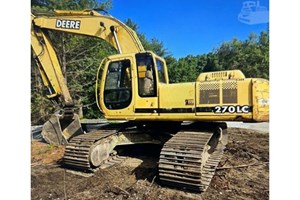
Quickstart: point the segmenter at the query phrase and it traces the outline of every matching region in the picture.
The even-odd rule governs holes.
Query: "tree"
[[[72,97],[75,103],[76,107],[83,107],[85,117],[93,117],[91,118],[101,117],[101,114],[96,106],[95,93],[94,89],[97,69],[102,59],[108,55],[116,53],[116,50],[104,41],[95,38],[80,36],[54,31],[49,31],[49,35],[52,41],[57,54],[69,89]],[[36,70],[35,62],[32,62],[32,98],[31,103],[32,123],[43,123],[55,109],[59,109],[57,106],[50,104],[50,102],[43,93],[44,88]],[[66,9],[79,10],[97,8],[108,10],[111,6],[111,2],[110,0],[99,3],[94,0],[64,0],[60,1],[56,0],[32,0],[32,10],[37,16],[39,12],[51,14],[52,9]]]
[[[108,0],[100,2],[96,0],[31,0],[31,8],[32,12],[39,12],[44,11],[49,12],[55,10],[53,9],[64,10],[74,10],[93,9],[100,9],[107,10],[111,9],[112,4],[112,0]]]
[[[141,33],[138,29],[139,29],[138,25],[129,18],[125,22],[125,24],[135,31],[142,44],[143,45],[145,50],[153,51],[155,54],[161,57],[166,57],[170,55],[170,54],[166,48],[164,46],[163,42],[157,39],[158,38],[153,38],[149,40],[146,38],[145,34]]]
[[[244,41],[239,40],[235,38],[228,42],[223,43],[219,48],[217,48],[215,53],[221,67],[226,70],[231,69],[240,69],[244,73],[246,77],[259,77],[268,79],[269,75],[269,36],[268,32],[261,32],[259,38],[255,33],[251,33],[248,38]]]
[[[208,53],[195,56],[189,55],[183,58],[179,58],[178,61],[174,58],[170,57],[165,57],[169,68],[169,72],[170,82],[180,82],[195,81],[198,75],[202,72],[207,72],[225,70],[231,70],[238,69],[242,71],[245,75],[247,77],[269,78],[269,33],[265,31],[262,31],[259,36],[253,33],[250,34],[248,38],[244,41],[234,38],[230,41],[223,43],[212,51]]]
[[[198,75],[198,71],[200,67],[199,65],[199,61],[197,56],[188,55],[188,56],[184,58],[180,58],[177,62],[175,58],[171,57],[167,57],[167,58],[166,62],[169,70],[169,78],[171,83],[187,82],[191,82],[195,81]]]

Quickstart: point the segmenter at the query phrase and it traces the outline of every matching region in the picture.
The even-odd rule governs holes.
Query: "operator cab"
[[[148,106],[153,107],[157,107],[158,89],[159,84],[168,84],[168,77],[166,65],[163,59],[151,52],[147,51],[148,52],[114,55],[109,57],[103,71],[101,89],[100,93],[103,94],[103,103],[100,99],[102,110],[120,110],[124,109],[134,112],[134,109],[141,107],[147,108]]]

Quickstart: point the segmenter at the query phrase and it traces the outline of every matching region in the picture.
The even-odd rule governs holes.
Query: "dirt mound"
[[[85,177],[71,173],[59,165],[61,159],[64,151],[63,147],[52,146],[36,141],[32,142],[31,199],[130,199],[134,200],[143,199],[154,200],[161,199],[165,200],[172,199],[257,199],[269,199],[269,138],[268,134],[261,134],[255,131],[244,129],[228,128],[229,142],[226,147],[224,155],[208,190],[201,194],[192,193],[162,186],[159,181],[157,169],[159,147],[155,146],[139,146],[139,153],[132,154],[136,150],[128,150],[127,158],[120,164],[107,169],[99,170],[92,176]]]

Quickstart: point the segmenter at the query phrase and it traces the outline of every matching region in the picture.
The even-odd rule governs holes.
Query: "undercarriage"
[[[161,145],[161,151],[158,166],[158,173],[161,184],[173,187],[196,191],[198,192],[205,191],[208,187],[213,176],[216,168],[223,154],[223,150],[227,142],[226,123],[205,123],[201,122],[171,123],[144,123],[124,122],[126,123],[106,124],[95,130],[71,138],[65,149],[63,160],[64,166],[73,170],[92,173],[100,169],[106,168],[121,162],[124,158],[119,156],[115,148],[123,145],[144,144],[156,144]]]

